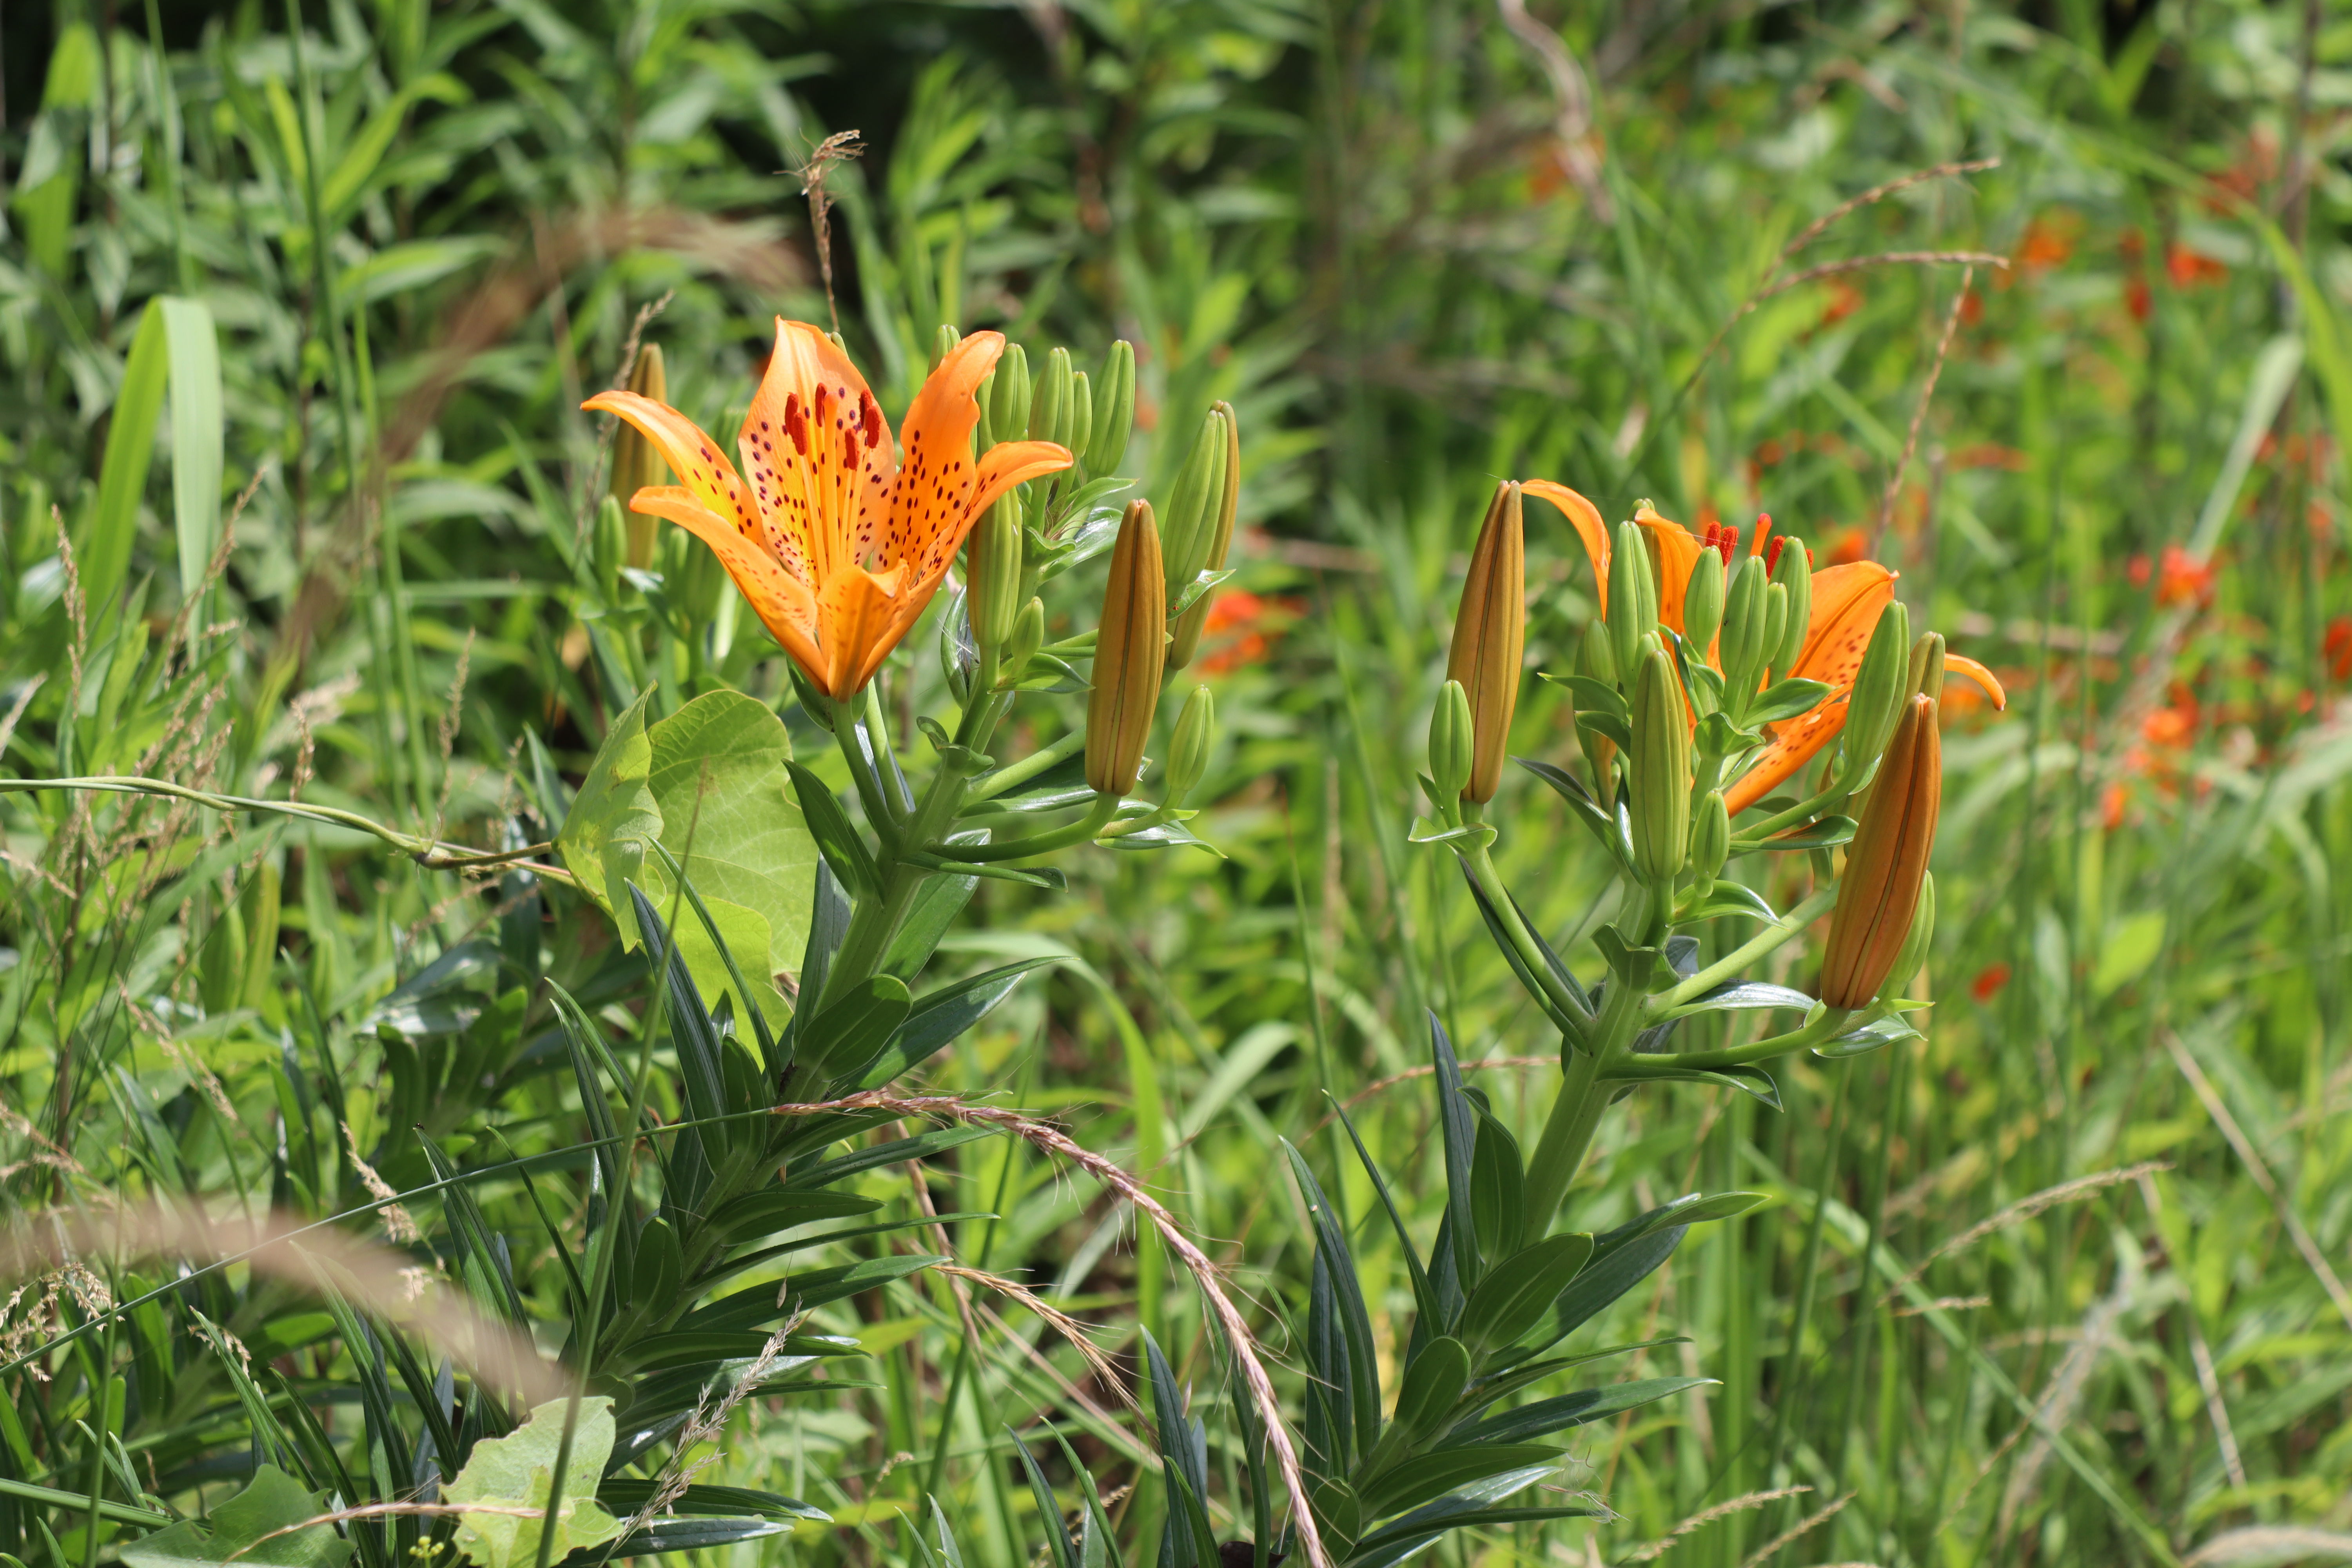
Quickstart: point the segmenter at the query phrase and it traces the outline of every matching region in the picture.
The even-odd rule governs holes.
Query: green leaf
[[[1762,850],[1785,851],[1826,848],[1847,843],[1853,838],[1856,826],[1854,820],[1843,815],[1822,818],[1767,839],[1736,838],[1729,852],[1736,856]]]
[[[558,853],[585,891],[610,914],[615,911],[614,890],[607,882],[607,852],[634,841],[640,847],[636,859],[642,861],[642,842],[659,838],[663,821],[648,783],[653,752],[646,734],[645,713],[653,695],[650,689],[613,722],[554,839]],[[634,932],[621,921],[624,942],[635,947]],[[634,867],[626,874],[641,875]]]
[[[98,489],[78,545],[80,582],[92,625],[103,620],[126,578],[167,382],[169,358],[163,301],[160,296],[151,301],[140,322],[110,415]]]
[[[673,1500],[673,1507],[694,1513],[829,1522],[830,1515],[800,1500],[765,1490],[720,1485],[693,1484]],[[599,1484],[597,1500],[617,1512],[634,1513],[649,1501],[661,1483],[652,1479],[607,1478]]]
[[[1593,1249],[1593,1237],[1580,1232],[1549,1237],[1496,1263],[1470,1296],[1460,1322],[1459,1335],[1475,1349],[1484,1351],[1509,1345],[1533,1328],[1589,1260]]]
[[[1417,1443],[1431,1434],[1461,1397],[1472,1371],[1470,1353],[1460,1340],[1442,1336],[1427,1343],[1406,1368],[1392,1418],[1398,1432],[1407,1443]]]
[[[1558,1458],[1558,1450],[1542,1447],[1498,1444],[1439,1450],[1397,1467],[1361,1492],[1364,1519],[1370,1521],[1433,1500],[1465,1485],[1502,1472],[1537,1466]]]
[[[795,795],[818,849],[846,892],[857,899],[872,898],[879,889],[879,874],[871,854],[836,797],[811,770],[795,762],[787,763]]]
[[[465,1467],[445,1490],[445,1500],[465,1507],[455,1537],[456,1547],[485,1568],[509,1568],[536,1562],[545,1520],[490,1510],[547,1509],[570,1402],[560,1399],[535,1407],[521,1426],[507,1436],[478,1440]],[[619,1533],[619,1522],[595,1501],[602,1473],[616,1436],[611,1398],[587,1397],[579,1399],[572,1439],[552,1527],[551,1563],[578,1548],[601,1544]]]
[[[1801,716],[1814,710],[1829,696],[1831,689],[1825,682],[1793,677],[1776,683],[1760,693],[1743,716],[1750,728]]]
[[[1696,1386],[1715,1384],[1717,1380],[1695,1377],[1673,1377],[1627,1382],[1540,1401],[1456,1429],[1448,1435],[1449,1442],[1477,1444],[1517,1444],[1608,1417]]]
[[[1674,921],[1679,926],[1735,915],[1756,920],[1769,924],[1779,917],[1759,893],[1738,882],[1717,880],[1705,898],[1686,896],[1685,900],[1675,910]]]
[[[788,786],[786,765],[793,756],[789,734],[768,707],[739,692],[721,689],[698,697],[649,729],[649,788],[663,824],[659,841],[681,860],[685,875],[708,901],[723,931],[728,924],[721,903],[749,910],[766,924],[767,946],[742,952],[732,931],[727,940],[756,982],[797,964],[808,929],[816,846]],[[681,950],[694,968],[692,947],[682,938]],[[717,989],[697,970],[707,995]]]
[[[1580,713],[1588,711],[1609,714],[1623,724],[1631,724],[1631,708],[1614,685],[1592,677],[1579,675],[1556,675],[1546,672],[1539,679],[1567,688],[1571,694],[1575,709]]]
[[[2168,917],[2163,910],[2150,910],[2134,914],[2116,923],[2109,931],[2091,977],[2090,992],[2095,1000],[2104,1000],[2146,971],[2162,952]]]
[[[1664,1016],[1675,1019],[1703,1012],[1725,1010],[1787,1009],[1807,1014],[1815,1005],[1815,999],[1791,988],[1764,982],[1738,981],[1719,985],[1682,1005],[1672,1009]]]
[[[911,1012],[911,998],[905,982],[889,974],[875,974],[818,1012],[814,1019],[797,1030],[795,1054],[801,1063],[826,1078],[860,1068],[880,1053]]]
[[[237,1562],[269,1568],[341,1568],[354,1550],[330,1523],[317,1523],[278,1533],[328,1511],[325,1492],[311,1492],[274,1465],[263,1464],[245,1489],[215,1510],[206,1523],[185,1520],[120,1548],[121,1559],[132,1568],[190,1568],[195,1564],[221,1565],[234,1556]]]
[[[163,296],[155,302],[162,312],[169,367],[174,523],[183,595],[194,595],[200,586],[220,538],[224,434],[223,390],[216,333],[212,315],[200,301]]]

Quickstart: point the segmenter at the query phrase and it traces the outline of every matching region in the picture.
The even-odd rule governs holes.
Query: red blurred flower
[[[2338,681],[2352,679],[2352,615],[2339,615],[2329,622],[2324,637],[2323,650],[2330,674]]]
[[[2168,278],[2176,289],[2186,289],[2202,284],[2217,284],[2227,279],[2229,269],[2222,261],[2197,251],[2182,243],[2176,242],[2168,248],[2165,264]]]
[[[2152,314],[2152,291],[2144,279],[2131,278],[2125,285],[2124,299],[2126,310],[2135,321],[2145,323]]]
[[[1868,541],[1864,530],[1858,527],[1851,526],[1838,531],[1831,536],[1827,548],[1829,563],[1833,566],[1851,564],[1866,559],[1868,552]]]
[[[2012,974],[2011,965],[2004,962],[1997,962],[1982,969],[1970,983],[1969,989],[1974,999],[1980,1004],[1989,1003],[2007,985]]]
[[[1221,593],[1212,603],[1203,625],[1203,639],[1213,647],[1198,663],[1203,675],[1225,673],[1243,666],[1261,663],[1290,624],[1300,616],[1304,605],[1294,598],[1260,596],[1239,589]]]
[[[1832,279],[1828,286],[1830,297],[1817,328],[1826,328],[1850,316],[1859,310],[1864,302],[1864,297],[1858,289],[1843,279]]]
[[[2101,821],[2105,830],[2112,832],[2120,828],[2124,824],[2127,801],[2127,793],[2124,784],[2117,781],[2107,785],[2102,795],[2101,805]]]
[[[2037,219],[2029,225],[2017,253],[2018,263],[2029,271],[2045,270],[2062,265],[2071,258],[2074,246],[2072,230],[2074,226],[2053,219]]]
[[[2157,603],[2168,607],[2193,602],[2201,606],[2210,603],[2214,591],[2215,573],[2210,562],[2200,560],[2178,545],[2167,545],[2162,552],[2161,563],[2157,581]]]

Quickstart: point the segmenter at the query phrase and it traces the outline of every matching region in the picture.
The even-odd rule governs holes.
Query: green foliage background
[[[1795,6],[1101,0],[1007,5],[400,1],[9,9],[0,250],[0,774],[154,772],[497,847],[544,837],[608,727],[645,686],[654,714],[730,686],[785,710],[805,760],[818,759],[773,651],[696,547],[661,546],[664,598],[606,596],[583,570],[604,432],[573,410],[621,367],[643,310],[676,403],[715,428],[747,396],[772,314],[830,319],[794,169],[855,128],[864,156],[833,169],[833,294],[850,346],[895,414],[928,361],[933,327],[993,327],[1089,361],[1113,335],[1138,346],[1141,473],[1159,489],[1213,398],[1245,434],[1241,570],[1212,639],[1225,738],[1202,794],[1218,857],[1080,855],[1066,896],[989,884],[946,955],[1056,960],[931,1068],[928,1082],[1060,1115],[1177,1207],[1293,1367],[1310,1234],[1274,1141],[1298,1142],[1351,1222],[1373,1211],[1360,1171],[1331,1146],[1339,1099],[1433,1229],[1443,1188],[1419,1063],[1433,1009],[1465,1061],[1555,1055],[1441,857],[1403,841],[1465,548],[1496,476],[1554,478],[1615,519],[1643,497],[1692,523],[1761,510],[1828,552],[1876,541],[1925,620],[2011,681],[2012,707],[1956,717],[1943,828],[1930,1043],[1783,1074],[1784,1111],[1672,1085],[1628,1102],[1604,1128],[1579,1211],[1594,1229],[1692,1190],[1766,1189],[1781,1201],[1697,1232],[1598,1342],[1689,1336],[1633,1355],[1627,1375],[1705,1373],[1719,1384],[1591,1428],[1566,1482],[1617,1516],[1473,1535],[1438,1550],[1495,1559],[1626,1562],[1717,1503],[1802,1486],[1671,1538],[1667,1563],[2155,1563],[2352,1556],[2345,867],[2352,864],[2345,437],[2352,433],[2352,26],[2315,5]],[[602,911],[563,890],[425,869],[354,830],[8,795],[0,913],[0,1190],[12,1215],[163,1189],[330,1213],[436,1174],[406,1128],[472,1165],[577,1140],[542,973],[616,1028],[645,985]],[[990,1564],[1027,1560],[1041,1534],[1006,1429],[1067,1436],[1108,1499],[1150,1466],[1117,1393],[1021,1303],[879,1268],[812,1327],[856,1339],[841,1383],[752,1401],[701,1480],[808,1500],[835,1521],[709,1551],[731,1563],[907,1561],[903,1521],[935,1493]],[[247,1416],[269,1394],[227,1375],[193,1315],[222,1328],[348,1438],[355,1362],[316,1300],[243,1284],[19,1360],[95,1308],[72,1282],[35,1285],[0,1323],[9,1339],[9,1476],[22,1484],[189,1509],[247,1461]],[[1221,1385],[1197,1304],[1093,1186],[1016,1145],[968,1143],[931,1172],[961,1262],[1024,1281],[1095,1327],[1131,1378],[1145,1323],[1213,1408]],[[1577,934],[1605,877],[1599,858],[1524,778],[1505,786],[1497,855],[1538,925]],[[481,1184],[473,1202],[510,1242],[515,1289],[560,1318],[563,1283],[536,1214],[574,1211],[584,1185]],[[1529,665],[1561,668],[1593,585],[1566,528],[1532,527]],[[118,1519],[10,1495],[26,1561],[89,1563],[131,1533]],[[1507,1122],[1528,1127],[1555,1068],[1494,1065],[1473,1073]],[[1377,1330],[1410,1308],[1391,1241],[1354,1233]],[[1529,683],[1518,749],[1573,754],[1557,700]],[[1784,247],[1842,202],[1915,169],[2000,161],[1908,186]],[[1129,1553],[1151,1549],[1156,1490],[1113,1504]],[[923,1251],[908,1234],[837,1242],[830,1265]],[[218,393],[166,295],[217,326]],[[1765,279],[1887,254],[1754,300]],[[856,1187],[908,1220],[902,1174]],[[933,633],[918,629],[899,666],[929,671]]]

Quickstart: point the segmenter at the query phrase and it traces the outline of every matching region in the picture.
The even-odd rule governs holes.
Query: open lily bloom
[[[583,405],[625,418],[654,443],[684,484],[640,488],[631,499],[632,510],[674,521],[708,543],[775,639],[816,686],[838,700],[860,690],[927,607],[971,526],[991,503],[1013,485],[1071,467],[1073,456],[1060,445],[1035,440],[1002,443],[974,461],[971,439],[980,414],[975,391],[1001,356],[1005,340],[996,331],[973,332],[945,356],[918,393],[900,426],[903,463],[894,455],[888,426],[862,376],[838,346],[813,324],[779,320],[773,354],[738,438],[741,472],[722,456],[718,443],[677,410],[631,392],[604,392]]]
[[[1792,669],[1770,672],[1773,679],[1797,678],[1821,681],[1831,690],[1811,711],[1769,727],[1769,739],[1743,773],[1723,789],[1727,809],[1735,814],[1763,799],[1822,751],[1841,731],[1847,718],[1847,701],[1880,615],[1895,596],[1895,572],[1875,562],[1864,561],[1832,566],[1811,573],[1811,611],[1801,652]],[[1704,539],[1644,505],[1635,516],[1654,551],[1661,623],[1681,635],[1687,582],[1701,550],[1718,549],[1728,559],[1739,546],[1738,531],[1711,529]],[[1570,519],[1593,566],[1604,616],[1612,543],[1596,508],[1584,496],[1549,480],[1528,480],[1522,491],[1550,501]],[[1947,652],[1947,670],[1966,676],[1984,689],[1997,707],[2006,707],[2003,689],[1989,668],[1972,659]],[[1769,542],[1769,521],[1760,520],[1747,545],[1750,554],[1776,555],[1779,541]],[[1707,660],[1720,668],[1718,652],[1710,647]]]

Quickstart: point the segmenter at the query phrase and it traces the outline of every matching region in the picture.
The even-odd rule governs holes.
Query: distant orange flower
[[[2227,279],[2229,268],[2219,259],[2203,254],[2182,243],[2176,242],[2168,248],[2165,266],[2168,277],[2176,289],[2186,289],[2203,284],[2217,284]]]
[[[2021,242],[2017,257],[2018,263],[2028,271],[2043,271],[2062,265],[2070,259],[2075,247],[2071,226],[2053,219],[2037,219],[2030,224]]]
[[[2121,782],[2108,784],[2102,795],[2101,817],[2103,827],[2112,833],[2124,826],[2128,798],[2127,791]]]
[[[2004,962],[1997,962],[1985,967],[1970,981],[1969,989],[1972,996],[1979,1004],[1989,1003],[2005,988],[2011,976],[2011,966]]]
[[[1834,279],[1829,285],[1830,297],[1817,327],[1824,329],[1855,313],[1864,302],[1861,290],[1843,279]]]
[[[2158,603],[2168,607],[2192,602],[2201,605],[2210,603],[2213,595],[2215,573],[2210,562],[2200,561],[2178,545],[2168,545],[2163,550],[2157,591]]]
[[[1978,443],[1959,449],[1949,456],[1949,466],[1954,469],[1997,468],[2012,472],[2024,472],[2032,467],[2032,456],[2018,448],[1997,443]]]
[[[1973,288],[1962,294],[1960,304],[1960,314],[1963,324],[1973,327],[1980,323],[1984,313],[1982,296]]]
[[[2145,323],[2152,313],[2152,291],[2144,279],[2133,278],[2126,282],[2124,295],[2126,309],[2135,321]]]
[[[2352,616],[2339,615],[2329,622],[2324,637],[2323,650],[2331,675],[2338,681],[2352,679]]]
[[[1203,625],[1203,638],[1213,647],[1199,662],[1198,668],[1203,675],[1224,673],[1238,668],[1262,663],[1287,626],[1302,614],[1304,605],[1295,598],[1263,596],[1241,590],[1226,590],[1212,602]]]
[[[1864,531],[1857,526],[1849,526],[1839,530],[1831,535],[1827,547],[1828,560],[1832,565],[1844,565],[1861,562],[1867,558],[1868,542]]]

